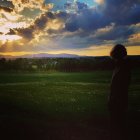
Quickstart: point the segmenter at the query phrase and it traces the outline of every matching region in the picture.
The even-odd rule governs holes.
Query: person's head
[[[111,51],[110,54],[111,57],[116,60],[120,60],[126,57],[127,55],[127,51],[125,47],[126,46],[120,45],[122,44],[118,44],[114,46]]]

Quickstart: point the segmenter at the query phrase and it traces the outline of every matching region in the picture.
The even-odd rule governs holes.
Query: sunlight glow
[[[19,28],[24,28],[28,26],[25,22],[20,22],[16,23],[12,22],[4,22],[4,24],[0,26],[0,32],[4,33],[2,34],[7,34],[8,33],[10,29]]]
[[[99,4],[103,4],[104,2],[104,0],[94,0],[95,2]]]
[[[9,13],[2,11],[1,14],[9,21],[16,21],[20,18],[18,17],[22,17],[19,15],[14,14],[16,13]]]
[[[0,35],[0,42],[1,40],[4,44],[6,41],[15,41],[20,39],[23,38],[17,35]]]

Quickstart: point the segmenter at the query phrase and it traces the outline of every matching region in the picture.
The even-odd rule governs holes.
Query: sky
[[[9,55],[18,56],[26,54],[49,53],[54,54],[65,53],[82,55],[91,56],[101,56],[108,55],[112,47],[116,44],[124,44],[127,48],[129,55],[140,55],[140,0],[1,0],[0,3],[0,55]]]

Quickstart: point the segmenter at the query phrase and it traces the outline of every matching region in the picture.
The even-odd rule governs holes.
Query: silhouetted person
[[[119,44],[115,46],[114,46],[110,53],[110,56],[114,59],[115,63],[115,68],[113,72],[110,89],[109,104],[110,117],[111,127],[111,140],[126,140],[127,138],[126,120],[126,116],[128,103],[128,89],[130,81],[131,76],[130,67],[129,61],[127,57],[127,53],[126,49],[123,45]]]

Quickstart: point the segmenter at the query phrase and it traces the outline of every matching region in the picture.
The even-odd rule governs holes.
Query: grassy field
[[[107,140],[109,134],[108,130],[109,122],[109,117],[107,107],[107,100],[109,92],[109,85],[111,77],[112,72],[108,71],[96,71],[91,73],[28,73],[24,74],[18,73],[0,73],[0,125],[1,129],[0,131],[3,135],[4,139],[15,139],[20,140],[24,139],[57,140],[88,140],[92,139],[99,140]],[[136,138],[136,136],[140,127],[140,121],[139,117],[140,107],[140,73],[138,70],[132,72],[132,80],[131,85],[129,91],[129,106],[128,119],[129,131],[131,131],[130,137],[134,138],[134,134]]]

